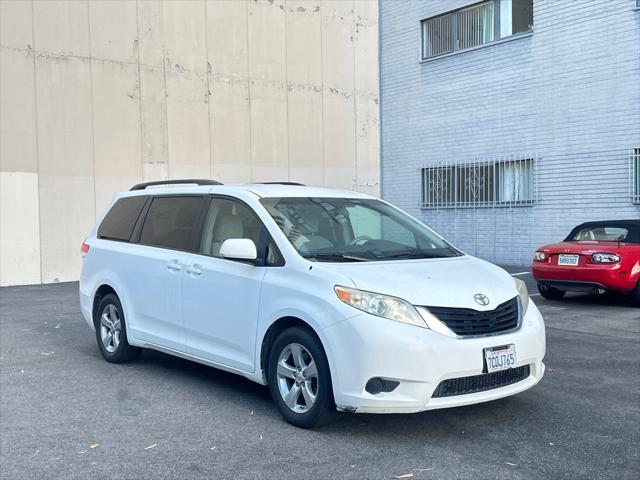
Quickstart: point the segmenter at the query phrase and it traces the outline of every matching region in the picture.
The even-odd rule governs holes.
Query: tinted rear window
[[[141,232],[140,243],[142,244],[180,250],[189,250],[192,233],[202,199],[202,197],[181,196],[177,197],[162,197],[154,198],[150,206]]]
[[[122,241],[129,241],[133,231],[135,224],[147,198],[146,196],[135,196],[118,199],[105,217],[98,229],[98,237]]]

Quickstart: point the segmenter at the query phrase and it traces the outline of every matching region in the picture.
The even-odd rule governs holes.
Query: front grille
[[[518,297],[515,297],[500,305],[493,310],[489,311],[479,311],[471,309],[459,308],[437,307],[425,307],[455,333],[461,336],[469,336],[493,334],[514,329],[518,326]]]
[[[530,366],[527,365],[519,367],[486,374],[444,380],[439,384],[432,397],[448,397],[468,394],[486,391],[510,385],[521,381],[527,378],[530,374]]]

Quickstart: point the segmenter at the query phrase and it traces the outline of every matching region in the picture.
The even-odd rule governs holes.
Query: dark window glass
[[[202,199],[201,197],[181,196],[177,197],[162,197],[154,198],[145,219],[140,238],[140,243],[142,244],[180,250],[189,250],[192,233]]]
[[[220,249],[223,242],[228,239],[249,239],[253,241],[257,248],[260,248],[262,235],[266,235],[266,231],[260,219],[250,208],[239,202],[227,199],[214,198],[209,208],[204,224],[199,253],[206,255],[221,258]],[[266,253],[266,265],[278,265],[282,263],[282,259],[278,250],[273,241],[269,240]],[[258,257],[265,257],[262,252],[258,251]]]
[[[512,34],[530,31],[532,29],[533,21],[533,0],[512,0]]]
[[[135,224],[148,196],[134,196],[118,199],[103,220],[98,229],[98,237],[108,239],[123,241],[129,241],[133,231]]]

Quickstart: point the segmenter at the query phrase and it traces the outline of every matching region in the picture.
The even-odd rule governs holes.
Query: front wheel
[[[538,283],[538,290],[541,296],[547,299],[554,300],[559,300],[563,298],[566,292],[566,291],[553,288],[543,284]]]
[[[271,395],[276,406],[282,415],[289,423],[302,428],[311,428],[319,423],[325,415],[334,405],[331,383],[330,372],[326,355],[318,338],[308,330],[298,327],[292,327],[282,332],[275,341],[271,349],[268,361],[267,377]]]

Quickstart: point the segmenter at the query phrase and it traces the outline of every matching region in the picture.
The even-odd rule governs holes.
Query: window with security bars
[[[533,0],[488,0],[476,4],[422,21],[422,58],[426,59],[460,50],[468,49],[521,33],[532,31],[533,19]]]
[[[640,148],[637,148],[630,151],[630,195],[632,203],[636,204],[640,204]]]
[[[535,200],[535,159],[527,157],[484,161],[460,164],[451,164],[445,163],[428,166],[422,169],[422,208],[474,208],[504,206],[523,206],[532,205]]]

